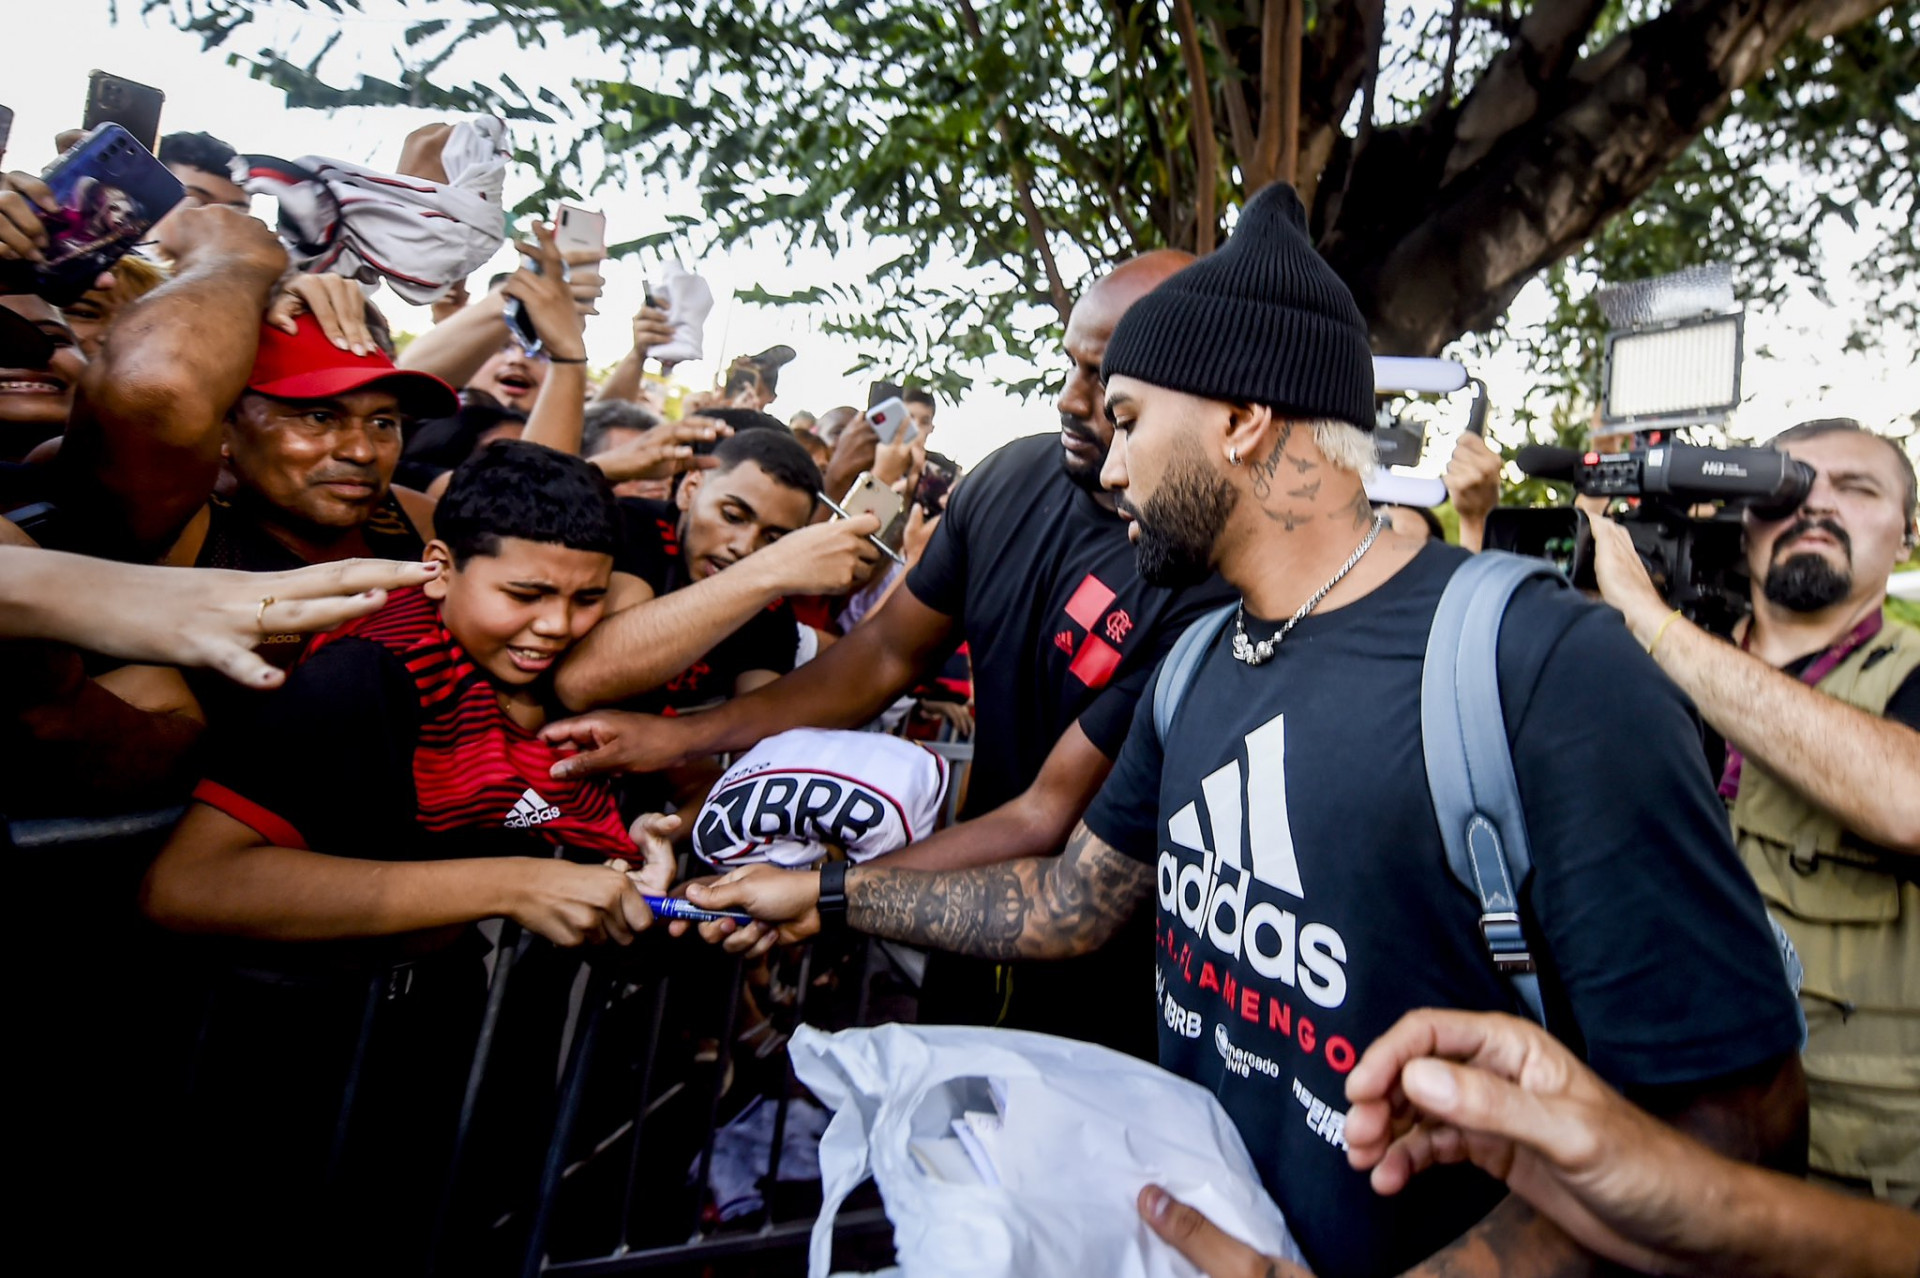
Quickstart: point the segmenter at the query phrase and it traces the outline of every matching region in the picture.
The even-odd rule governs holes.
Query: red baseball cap
[[[421,420],[452,416],[459,408],[455,390],[440,378],[423,372],[398,369],[379,348],[364,357],[334,346],[311,315],[302,314],[296,320],[297,333],[290,335],[272,325],[262,324],[256,361],[247,381],[247,389],[275,398],[299,400],[331,398],[378,384],[398,397],[403,411]]]

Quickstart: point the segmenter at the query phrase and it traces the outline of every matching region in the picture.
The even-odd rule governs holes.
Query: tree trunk
[[[1335,224],[1321,229],[1320,249],[1353,290],[1381,353],[1433,356],[1461,333],[1492,326],[1528,279],[1590,238],[1608,219],[1627,208],[1726,108],[1735,90],[1761,74],[1791,40],[1805,32],[1829,33],[1887,8],[1891,0],[1678,0],[1668,12],[1620,36],[1582,61],[1576,57],[1601,7],[1601,0],[1541,0],[1518,25],[1512,46],[1498,56],[1464,101],[1412,124],[1375,130],[1369,145],[1352,158]]]

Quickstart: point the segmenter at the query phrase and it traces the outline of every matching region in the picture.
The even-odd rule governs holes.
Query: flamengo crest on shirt
[[[1249,772],[1244,778],[1237,758],[1207,776],[1200,783],[1209,826],[1203,834],[1198,805],[1189,801],[1168,820],[1169,841],[1200,858],[1194,861],[1166,848],[1159,855],[1156,874],[1159,907],[1221,952],[1246,962],[1256,974],[1297,988],[1321,1008],[1340,1007],[1347,993],[1345,942],[1333,928],[1319,922],[1300,923],[1294,912],[1249,891],[1254,883],[1304,902],[1305,898],[1287,807],[1284,714],[1245,735]]]
[[[550,804],[533,789],[529,787],[515,803],[507,815],[504,824],[507,828],[528,828],[557,819],[563,814],[558,807]]]

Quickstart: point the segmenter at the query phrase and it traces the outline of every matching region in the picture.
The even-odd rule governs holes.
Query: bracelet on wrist
[[[1665,618],[1657,629],[1651,642],[1647,644],[1646,649],[1649,656],[1654,655],[1668,628],[1677,620],[1681,618],[1683,614],[1681,609],[1676,608]]]
[[[844,860],[833,860],[826,863],[820,870],[820,888],[817,909],[823,930],[844,928],[847,906],[845,888],[846,876],[851,863]]]
[[[561,357],[549,353],[548,357],[549,363],[571,365],[585,365],[588,361],[586,357],[574,358]]]

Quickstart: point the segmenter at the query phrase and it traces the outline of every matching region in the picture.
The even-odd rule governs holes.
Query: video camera
[[[1521,470],[1534,477],[1571,483],[1581,495],[1633,499],[1632,509],[1619,517],[1661,595],[1701,626],[1725,635],[1748,609],[1747,577],[1742,546],[1741,511],[1750,509],[1761,519],[1781,519],[1797,508],[1809,491],[1815,474],[1809,466],[1769,448],[1716,449],[1663,442],[1645,442],[1630,452],[1609,454],[1538,445],[1521,449],[1515,460]],[[1581,512],[1566,508],[1530,509],[1502,508],[1491,513],[1486,530],[1487,547],[1551,559],[1580,588],[1595,589],[1591,530]],[[1700,505],[1714,506],[1709,514],[1697,511]]]

